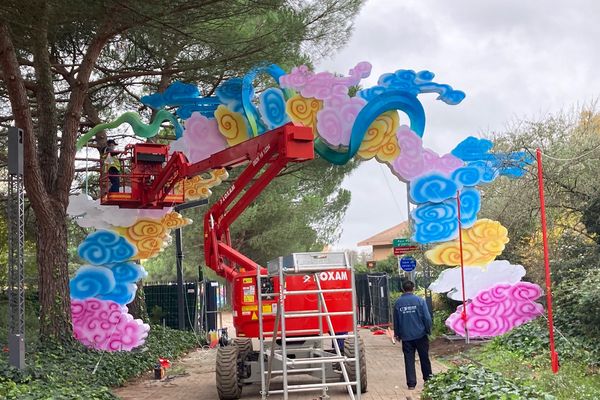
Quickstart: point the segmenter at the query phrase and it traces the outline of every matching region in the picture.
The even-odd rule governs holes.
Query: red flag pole
[[[538,148],[536,152],[538,171],[538,184],[540,204],[542,231],[544,256],[545,274],[546,286],[547,308],[550,345],[551,365],[553,373],[557,373],[559,369],[558,355],[555,350],[555,344],[553,318],[552,305],[551,278],[549,262],[549,257],[547,231],[544,190],[542,159],[542,151]]]
[[[466,300],[465,284],[464,275],[464,265],[463,250],[462,231],[461,212],[460,191],[457,191],[457,201],[458,219],[459,241],[460,262],[461,274],[462,293],[463,307],[461,318],[464,323],[466,343],[469,344],[469,336],[467,326]]]

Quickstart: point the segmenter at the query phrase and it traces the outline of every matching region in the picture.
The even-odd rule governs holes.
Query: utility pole
[[[182,246],[181,228],[177,228],[175,231],[176,257],[177,275],[177,289],[178,311],[178,330],[185,330],[185,291],[183,277],[183,258],[184,258]],[[208,204],[208,199],[202,199],[200,200],[194,201],[182,204],[174,207],[175,212],[179,212],[188,209]]]
[[[12,126],[8,131],[8,204],[7,209],[8,231],[8,294],[9,301],[8,314],[8,325],[9,329],[8,336],[9,364],[21,370],[25,367],[24,313],[25,300],[24,295],[25,290],[23,257],[24,241],[24,192],[23,169],[23,130]]]

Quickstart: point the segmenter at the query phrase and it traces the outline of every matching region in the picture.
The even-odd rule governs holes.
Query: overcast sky
[[[449,106],[435,99],[436,95],[420,95],[427,117],[427,124],[424,137],[424,145],[441,153],[447,152],[468,135],[481,136],[491,132],[502,132],[508,124],[520,119],[540,119],[549,114],[589,104],[600,96],[600,2],[592,0],[452,0],[369,0],[355,20],[355,29],[347,45],[331,58],[322,60],[315,69],[346,73],[359,61],[370,61],[374,67],[371,76],[364,82],[363,87],[373,86],[381,74],[399,69],[430,70],[436,74],[435,82],[448,84],[468,94],[459,106]],[[357,242],[406,220],[406,196],[403,184],[390,173],[388,167],[375,161],[369,161],[356,170],[342,185],[352,191],[352,200],[343,224],[343,234],[336,248],[355,248]]]

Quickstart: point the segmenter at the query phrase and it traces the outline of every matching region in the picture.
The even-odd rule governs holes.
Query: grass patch
[[[91,350],[78,343],[63,345],[50,345],[38,348],[37,352],[28,355],[26,360],[28,368],[24,371],[19,371],[8,366],[6,355],[0,356],[0,399],[37,400],[61,399],[111,400],[117,398],[110,393],[109,387],[119,386],[131,378],[138,376],[151,369],[160,357],[173,359],[198,346],[197,337],[191,332],[173,330],[156,325],[152,327],[145,345],[140,351],[111,353]]]
[[[524,384],[520,381],[508,379],[502,375],[482,367],[470,364],[452,368],[445,373],[438,374],[428,381],[422,394],[422,400],[481,400],[485,399],[496,400],[554,400],[554,397]]]
[[[472,358],[491,370],[497,372],[510,379],[521,379],[524,383],[541,391],[552,394],[559,400],[569,400],[573,399],[586,400],[595,400],[600,398],[600,376],[595,371],[585,364],[579,361],[571,359],[565,359],[561,361],[560,369],[558,375],[551,372],[549,355],[539,355],[532,357],[513,351],[493,342],[489,345],[484,347],[480,352],[472,354]]]
[[[560,360],[560,370],[558,374],[553,374],[550,367],[548,329],[544,322],[538,320],[519,327],[507,334],[503,335],[480,347],[470,349],[466,354],[457,355],[451,362],[454,366],[448,372],[437,377],[426,385],[425,399],[522,399],[593,400],[600,399],[600,376],[597,372],[599,363],[599,345],[571,335],[568,341],[558,334],[556,344]]]

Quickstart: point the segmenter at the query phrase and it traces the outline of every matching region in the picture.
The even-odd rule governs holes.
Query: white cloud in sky
[[[355,22],[355,30],[347,45],[333,56],[318,63],[316,69],[344,73],[362,60],[373,63],[373,73],[363,83],[363,87],[373,86],[381,74],[399,69],[430,70],[436,74],[435,82],[448,84],[466,93],[468,97],[458,106],[449,106],[435,99],[436,95],[420,95],[427,117],[424,145],[440,153],[447,153],[461,140],[470,135],[479,136],[494,132],[501,132],[513,121],[523,119],[539,119],[549,114],[591,104],[600,94],[600,78],[596,71],[600,62],[597,41],[600,36],[600,3],[592,0],[498,0],[478,1],[458,0],[450,1],[428,0],[371,0],[364,6]],[[344,181],[343,186],[352,191],[352,201],[343,224],[344,231],[336,248],[354,248],[357,242],[393,226],[406,219],[406,197],[403,185],[383,166],[392,190],[388,189],[379,166],[373,160],[364,164]]]

